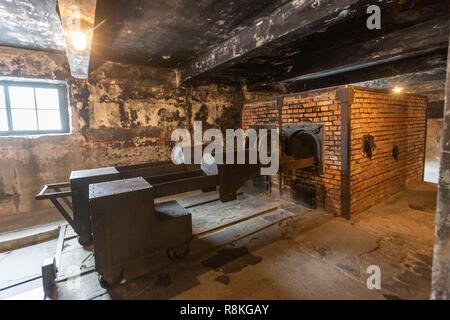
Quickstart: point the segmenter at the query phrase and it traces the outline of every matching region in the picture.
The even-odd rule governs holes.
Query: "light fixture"
[[[85,50],[87,46],[87,37],[85,33],[78,31],[72,31],[70,34],[71,39],[72,43],[73,46],[76,50],[81,51]]]
[[[404,88],[399,86],[395,86],[392,90],[394,93],[399,94],[403,91]]]

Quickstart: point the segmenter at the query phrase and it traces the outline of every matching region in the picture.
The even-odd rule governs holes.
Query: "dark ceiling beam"
[[[95,18],[95,13],[97,0],[58,0],[58,8],[66,44],[66,53],[68,60],[71,74],[74,78],[81,79],[87,79],[89,74],[89,66],[91,51],[91,47]],[[86,38],[86,45],[84,49],[80,50],[73,45],[71,36],[72,32],[80,32],[84,34]]]
[[[391,77],[387,77],[374,80],[356,83],[353,85],[378,89],[389,89],[397,86],[403,88],[405,93],[427,96],[428,100],[427,117],[431,119],[439,118],[443,117],[445,94],[446,72],[446,66],[440,67],[420,72],[403,74]]]
[[[440,101],[444,99],[445,84],[446,78],[446,70],[445,66],[419,72],[403,74],[390,77],[386,77],[378,79],[356,83],[353,85],[378,89],[385,89],[392,88],[396,86],[402,87],[404,88],[404,92],[422,95],[426,95],[429,99],[429,101]]]
[[[269,15],[255,21],[252,25],[237,33],[236,35],[214,47],[198,57],[181,69],[181,81],[184,82],[192,79],[202,74],[227,67],[243,59],[243,57],[247,58],[258,49],[269,44],[277,46],[281,46],[293,41],[297,40],[336,24],[351,17],[356,11],[369,2],[361,0],[339,0],[305,1],[295,0],[279,8]]]
[[[288,92],[298,92],[334,86],[341,85],[358,83],[373,80],[390,77],[394,77],[399,75],[423,72],[440,68],[446,68],[446,61],[447,49],[440,49],[432,54],[426,54],[419,56],[391,62],[380,65],[370,67],[338,74],[331,77],[327,77],[298,81],[288,84]],[[253,86],[259,85],[257,83],[251,84],[248,83],[249,90],[252,90]]]
[[[423,49],[383,58],[357,63],[342,66],[326,70],[310,73],[281,81],[283,83],[293,82],[297,81],[306,80],[311,80],[326,77],[348,72],[366,68],[373,67],[388,63],[416,57],[428,54],[435,52],[440,49],[445,48],[437,46],[432,48]]]
[[[299,65],[305,68],[328,62],[317,58],[329,54],[332,58],[339,55],[339,50],[357,44],[360,48],[367,42],[375,38],[416,25],[430,21],[436,21],[440,18],[450,14],[450,2],[446,0],[436,0],[432,2],[428,0],[404,0],[400,1],[381,1],[377,3],[381,7],[382,26],[381,30],[367,30],[366,26],[367,14],[364,6],[357,7],[357,13],[345,21],[321,30],[297,41],[292,41],[281,47],[277,47],[271,43],[246,55],[251,57],[241,59],[236,63],[226,68],[218,68],[213,72],[203,74],[199,79],[210,79],[220,76],[245,78],[246,82],[252,85],[260,84],[261,89],[269,84],[288,78],[286,76],[293,67]],[[251,54],[257,51],[257,55]]]
[[[445,86],[446,74],[446,70],[445,65],[441,67],[437,67],[429,70],[419,72],[402,74],[390,77],[386,77],[378,79],[356,83],[355,85],[361,86],[365,86],[373,88],[382,89],[388,88],[396,85],[400,85],[408,87],[420,84],[426,85],[428,83],[433,82],[431,83],[440,82]]]
[[[316,79],[389,63],[431,53],[448,46],[449,22],[448,17],[439,19],[396,31],[364,42],[355,44],[316,55],[306,60],[299,61],[295,61],[290,65],[286,74],[279,76],[278,81],[283,82],[292,82]]]

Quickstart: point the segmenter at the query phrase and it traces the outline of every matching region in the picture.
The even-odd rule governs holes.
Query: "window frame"
[[[66,83],[48,83],[35,81],[7,80],[0,80],[0,84],[3,88],[8,127],[8,131],[0,131],[0,136],[17,136],[36,135],[55,134],[70,133],[70,127],[69,110],[67,94],[68,94]],[[33,88],[35,105],[35,109],[37,113],[36,93],[35,88],[49,88],[58,90],[59,104],[59,109],[61,126],[61,130],[13,130],[11,111],[11,107],[9,91],[9,86],[22,87],[29,87]],[[35,121],[38,121],[37,117]]]

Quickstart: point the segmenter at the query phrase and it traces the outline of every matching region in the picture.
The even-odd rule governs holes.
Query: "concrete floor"
[[[339,218],[333,218],[319,211],[307,210],[292,218],[238,241],[207,256],[200,257],[172,266],[155,276],[148,276],[121,286],[110,293],[113,298],[160,299],[429,299],[430,287],[432,252],[434,241],[434,206],[437,188],[432,184],[424,184],[411,190],[404,191],[359,215],[349,222]],[[381,270],[381,290],[368,290],[366,283],[368,276],[366,272],[369,265],[378,265]],[[297,210],[295,206],[287,205],[285,209]]]
[[[412,189],[401,192],[355,217],[350,221],[331,217],[319,210],[308,210],[291,203],[285,203],[281,209],[295,214],[290,218],[203,255],[192,257],[164,269],[157,274],[145,276],[126,283],[97,298],[140,299],[421,299],[428,299],[430,295],[431,264],[434,239],[434,216],[436,193],[436,185],[426,183]],[[369,265],[378,265],[381,270],[381,290],[368,290],[366,283],[369,274],[365,272]],[[9,268],[15,268],[13,263]]]
[[[51,240],[27,247],[0,253],[0,299],[29,300],[42,300],[44,297],[41,275],[42,276],[41,268],[43,261],[47,258],[54,256],[57,240]]]

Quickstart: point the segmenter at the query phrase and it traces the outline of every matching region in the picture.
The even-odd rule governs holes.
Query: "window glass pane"
[[[11,109],[12,121],[13,129],[15,130],[26,131],[37,130],[36,114],[36,110],[26,109]]]
[[[39,129],[42,130],[62,130],[61,126],[60,115],[59,110],[38,110]]]
[[[6,109],[0,109],[0,131],[8,131],[8,127],[7,114]]]
[[[14,109],[14,108],[33,109],[35,108],[34,97],[34,92],[33,88],[28,87],[14,86],[10,86],[9,88],[9,92],[11,108]]]
[[[0,86],[0,109],[2,109],[6,108],[5,104],[4,87],[2,86]]]
[[[37,106],[38,109],[59,109],[59,100],[58,89],[50,88],[36,88],[35,90],[36,94],[36,98]]]

